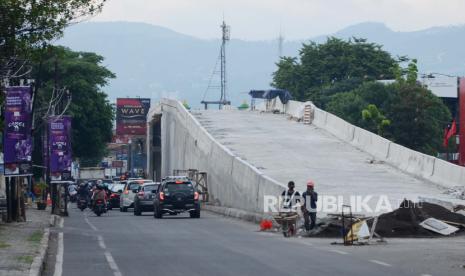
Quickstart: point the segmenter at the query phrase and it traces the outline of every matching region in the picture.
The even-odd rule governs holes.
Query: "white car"
[[[134,202],[134,198],[138,191],[140,186],[145,183],[150,183],[154,182],[152,180],[140,179],[134,179],[136,180],[131,180],[123,181],[122,184],[125,184],[123,191],[123,192],[120,197],[120,211],[123,212],[127,212],[128,208],[133,208]]]

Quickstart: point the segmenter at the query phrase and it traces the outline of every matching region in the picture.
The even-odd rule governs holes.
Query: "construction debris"
[[[442,206],[427,202],[423,202],[415,203],[408,200],[404,200],[399,207],[399,208],[391,212],[382,214],[377,217],[377,222],[373,230],[372,227],[376,218],[371,218],[355,215],[351,218],[347,218],[342,219],[342,215],[332,214],[325,218],[318,219],[317,227],[308,233],[308,236],[317,237],[342,237],[343,234],[349,233],[351,227],[359,225],[366,221],[368,228],[378,236],[385,237],[433,237],[442,235],[441,231],[447,228],[444,233],[450,232],[456,234],[465,233],[465,216],[459,213],[456,213]],[[458,231],[452,231],[455,227]]]
[[[460,229],[458,228],[457,228],[434,218],[429,218],[419,224],[421,226],[426,229],[440,234],[445,236],[450,235],[458,231]]]
[[[437,232],[428,230],[421,226],[421,223],[430,218],[434,218],[443,222],[447,221],[449,223],[465,224],[465,216],[453,212],[439,205],[426,202],[415,203],[408,200],[404,200],[399,207],[399,208],[389,213],[386,213],[379,216],[376,232],[383,237],[423,237],[438,236]],[[462,226],[462,232],[464,229]]]

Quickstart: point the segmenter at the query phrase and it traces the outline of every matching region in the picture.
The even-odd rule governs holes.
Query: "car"
[[[153,199],[157,192],[160,184],[159,182],[153,182],[151,183],[145,183],[139,187],[139,191],[136,195],[134,199],[134,215],[139,216],[143,213],[141,212],[153,211]]]
[[[154,180],[136,179],[135,180],[131,180],[123,181],[125,185],[121,195],[120,196],[120,207],[119,207],[121,212],[127,212],[128,208],[133,208],[134,198],[139,189],[139,186],[145,183],[150,183]]]
[[[102,183],[105,184],[107,184],[108,185],[113,183],[113,180],[109,179],[102,179]]]
[[[120,195],[122,194],[125,184],[118,183],[116,184],[112,184],[110,188],[109,186],[109,189],[111,193],[109,199],[109,206],[111,209],[114,208],[119,208],[120,206]]]
[[[191,218],[200,218],[200,207],[199,192],[195,190],[194,186],[191,180],[185,177],[167,177],[161,183],[153,203],[154,205],[154,217],[160,219],[167,213],[170,214],[175,215],[186,212],[189,212]]]

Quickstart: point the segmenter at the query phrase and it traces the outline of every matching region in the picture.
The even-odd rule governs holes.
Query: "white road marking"
[[[122,274],[117,265],[111,253],[108,251],[104,241],[103,236],[99,235],[97,237],[99,245],[104,251],[104,254],[107,262],[113,272],[114,276],[122,276]]]
[[[390,267],[393,265],[377,260],[372,259],[374,260],[369,260],[370,262],[380,265],[388,267]]]
[[[58,226],[60,227],[58,228],[63,228],[64,224],[64,218],[62,217],[58,218],[60,219],[59,222]]]
[[[62,276],[63,268],[63,260],[64,248],[64,244],[63,233],[59,233],[58,236],[58,245],[56,257],[56,261],[54,273],[54,276]]]
[[[105,251],[105,257],[110,267],[113,271],[114,276],[122,276],[122,274],[113,258],[110,252],[109,251]]]
[[[106,246],[103,240],[103,237],[99,235],[98,238],[99,246],[103,249],[105,250],[106,248]]]
[[[98,231],[97,227],[96,227],[88,220],[87,213],[85,216],[85,220],[87,224],[91,227],[92,230],[97,231]]]
[[[348,253],[344,251],[342,251],[333,249],[328,251],[336,253],[343,255],[347,255]]]
[[[430,274],[421,274],[421,276],[433,276]]]

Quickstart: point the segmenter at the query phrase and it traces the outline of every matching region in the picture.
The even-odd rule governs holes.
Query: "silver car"
[[[123,192],[120,197],[120,211],[123,212],[127,212],[128,208],[132,208],[134,204],[134,198],[137,193],[138,193],[139,189],[139,187],[145,183],[150,183],[154,181],[150,180],[140,179],[136,179],[134,180],[130,180],[124,181],[125,185],[123,191]]]

